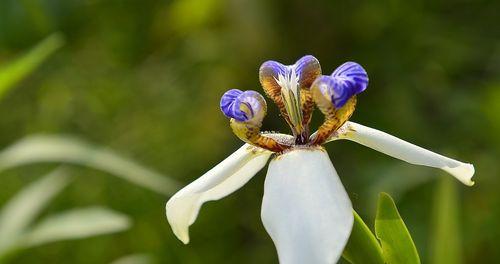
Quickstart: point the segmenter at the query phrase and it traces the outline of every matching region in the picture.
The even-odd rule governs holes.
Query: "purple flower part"
[[[301,58],[294,64],[288,66],[278,62],[270,60],[263,63],[260,68],[259,73],[261,81],[267,78],[271,78],[274,83],[276,78],[277,80],[279,75],[286,76],[288,77],[292,71],[292,67],[295,68],[295,72],[299,77],[299,83],[302,85],[310,86],[316,77],[321,73],[321,69],[318,60],[314,56],[310,55],[306,55]]]
[[[235,102],[237,98],[237,97],[243,93],[243,91],[236,89],[232,89],[224,93],[224,94],[221,98],[220,104],[220,108],[224,115],[230,118],[233,118],[239,121],[244,121],[245,117],[244,112],[243,114],[241,110],[239,110],[239,106],[235,108]]]
[[[294,65],[296,74],[299,76],[299,82],[302,88],[304,86],[308,88],[321,73],[321,69],[319,61],[315,57],[311,55],[306,55],[299,59]]]
[[[351,90],[352,95],[358,94],[362,92],[367,88],[368,82],[368,76],[366,72],[362,66],[354,62],[346,62],[340,66],[332,73],[332,77],[337,80],[338,85],[340,85],[347,89]]]
[[[265,104],[265,100],[262,95],[255,91],[249,90],[244,92],[236,98],[234,107],[238,107],[241,112],[245,115],[246,119],[245,121],[247,121],[251,119],[264,108],[263,104]],[[241,110],[240,110],[242,105],[246,105],[246,109],[250,110],[248,111],[250,112],[245,112]]]
[[[330,76],[323,75],[317,78],[313,85],[318,87],[320,92],[332,102],[336,108],[342,107],[354,94],[352,90],[342,84],[342,82]]]
[[[228,91],[222,96],[220,104],[221,111],[229,118],[233,118],[238,121],[243,122],[247,121],[253,118],[258,111],[262,110],[262,102],[266,103],[263,98],[258,92],[249,90],[244,92],[237,89],[233,89]],[[245,105],[248,112],[243,111],[241,105]]]
[[[270,60],[263,63],[260,68],[259,73],[261,80],[264,78],[268,78],[270,77],[273,79],[278,79],[279,74],[280,75],[285,75],[289,72],[288,67],[280,63],[275,61]]]
[[[280,75],[285,75],[288,71],[287,66],[275,61],[270,60],[263,63],[260,68],[260,71],[263,72],[270,74],[277,78],[279,74]]]

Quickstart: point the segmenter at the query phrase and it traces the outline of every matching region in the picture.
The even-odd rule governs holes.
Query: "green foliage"
[[[453,180],[446,176],[442,176],[438,179],[434,198],[433,223],[433,233],[430,238],[431,252],[431,262],[436,264],[447,263],[459,264],[463,263],[461,241],[461,229],[459,225],[459,201],[457,187],[453,181]]]
[[[71,180],[66,170],[62,169],[58,169],[43,177],[39,180],[26,187],[19,192],[4,205],[0,213],[0,252],[10,247],[22,235],[25,230],[35,219],[38,215],[48,204]]]
[[[377,213],[375,223],[375,232],[377,237],[380,241],[384,258],[388,264],[392,264],[405,263],[409,264],[416,263],[420,263],[420,259],[414,243],[409,232],[400,215],[392,198],[387,193],[381,193],[378,200]]]
[[[78,209],[73,209],[69,211],[50,215],[36,223],[33,223],[35,219],[54,197],[64,189],[69,182],[69,177],[66,170],[62,169],[58,169],[36,181],[23,189],[10,200],[2,209],[0,215],[0,260],[15,251],[52,242],[71,239],[77,239],[122,231],[129,228],[131,223],[128,217],[120,213],[115,212],[108,209],[97,207]]]
[[[357,213],[353,210],[354,218],[354,222],[352,231],[348,242],[345,248],[342,256],[351,263],[356,264],[356,263],[363,264],[361,263],[372,264],[384,264],[384,260],[381,247],[378,241],[368,227]]]
[[[43,219],[28,231],[26,232],[21,241],[22,246],[27,247],[36,246],[47,243],[58,241],[74,239],[80,239],[98,235],[113,233],[125,230],[130,227],[131,222],[127,216],[101,207],[91,207],[87,208],[79,208],[55,214],[47,217]]]
[[[52,54],[64,44],[64,39],[61,34],[55,33],[46,38],[24,55],[17,59],[0,68],[0,99],[16,84],[32,72]]]
[[[27,137],[0,152],[0,171],[10,168],[18,166],[41,162],[66,163],[76,164],[86,166],[105,171],[141,186],[148,188],[159,193],[167,194],[171,194],[180,187],[177,182],[121,156],[108,149],[100,148],[74,138],[62,136],[55,136],[41,135]]]
[[[386,193],[380,193],[379,198],[375,223],[375,227],[376,237],[370,230],[359,215],[354,210],[354,223],[351,235],[342,255],[344,259],[354,264],[377,264],[420,263],[419,256],[413,241],[402,219],[401,218],[392,198]]]

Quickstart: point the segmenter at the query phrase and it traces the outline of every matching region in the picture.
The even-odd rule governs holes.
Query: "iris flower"
[[[412,144],[380,131],[348,121],[355,109],[357,95],[368,87],[368,77],[366,71],[357,63],[347,62],[338,67],[331,75],[321,75],[320,63],[314,56],[304,56],[294,64],[286,66],[275,61],[267,61],[260,66],[259,79],[266,94],[278,107],[282,116],[291,128],[292,135],[261,132],[262,121],[266,114],[267,106],[264,97],[255,91],[230,90],[222,96],[220,107],[224,115],[230,118],[230,125],[235,135],[245,142],[243,146],[196,180],[175,194],[166,204],[166,215],[175,235],[186,245],[189,241],[189,226],[194,223],[203,203],[220,199],[236,191],[245,184],[270,161],[265,181],[261,213],[261,219],[277,250],[279,260],[281,264],[309,263],[320,264],[337,262],[349,238],[353,224],[353,207],[328,154],[323,147],[325,143],[342,139],[353,141],[408,163],[438,168],[447,172],[466,185],[473,186],[474,166],[438,154]],[[315,133],[310,134],[309,125],[314,106],[325,116],[325,120]]]

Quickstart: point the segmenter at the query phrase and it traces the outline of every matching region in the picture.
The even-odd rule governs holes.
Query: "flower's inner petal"
[[[317,78],[313,85],[313,97],[318,107],[323,113],[327,114],[329,110],[333,111],[340,108],[345,105],[348,100],[353,96],[352,90],[342,85],[340,80],[333,78],[329,76],[322,76]]]
[[[312,84],[317,77],[321,75],[321,67],[319,62],[314,56],[310,55],[306,55],[299,59],[295,64],[295,71],[299,77],[299,82],[300,88],[309,89]]]
[[[347,62],[338,67],[332,74],[331,76],[321,76],[316,79],[312,85],[311,89],[315,89],[318,97],[321,94],[326,100],[332,103],[336,109],[342,107],[352,97],[360,93],[366,89],[368,84],[368,76],[366,72],[359,64],[352,62]],[[323,101],[324,99],[317,97],[315,97],[313,92],[313,97],[316,103]]]
[[[350,94],[354,95],[358,94],[362,92],[367,88],[368,82],[368,76],[366,72],[362,66],[354,62],[346,62],[340,66],[333,72],[331,76],[337,81],[337,85],[342,86],[346,89],[350,90]]]
[[[267,107],[265,99],[258,92],[249,90],[244,92],[239,96],[235,100],[234,106],[238,108],[239,112],[243,113],[245,117],[244,121],[248,121],[254,119],[258,119],[259,123],[261,123],[263,118],[267,111]]]
[[[279,77],[281,75],[285,76],[288,73],[287,66],[275,61],[265,61],[261,66],[259,70],[259,79],[264,90],[269,97],[273,98],[277,96],[280,96],[281,92],[281,88],[277,81],[276,81]]]
[[[277,157],[271,161],[266,178],[261,217],[267,231],[270,235],[277,249],[280,263],[285,264],[301,264],[305,263],[324,264],[336,263],[340,257],[352,229],[353,219],[351,202],[326,152],[320,148],[291,150]]]
[[[253,122],[260,125],[264,116],[265,116],[267,109],[266,101],[258,92],[250,90],[244,92],[237,89],[233,89],[226,92],[222,97],[220,103],[220,108],[223,113],[228,117],[233,118],[240,122],[255,121]]]
[[[449,173],[466,185],[471,186],[475,183],[472,180],[475,170],[472,164],[465,163],[446,157],[410,143],[378,130],[374,129],[352,122],[348,122],[341,128],[329,140],[343,139],[347,139],[361,144],[393,157],[407,162],[412,164],[433,167],[441,169]]]
[[[189,226],[193,224],[203,203],[214,200],[220,199],[230,194],[240,188],[254,176],[258,171],[264,167],[272,152],[261,149],[246,144],[202,176],[176,193],[166,204],[166,212],[167,218],[175,235],[183,242],[187,244],[189,241]]]
[[[295,66],[288,66],[286,75],[279,75],[277,81],[281,88],[281,95],[287,115],[290,120],[292,130],[297,134],[301,133],[303,129],[303,120],[301,105],[301,94],[299,83],[299,77],[295,71]]]

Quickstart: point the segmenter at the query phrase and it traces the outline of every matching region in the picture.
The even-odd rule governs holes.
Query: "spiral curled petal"
[[[324,75],[317,78],[311,87],[315,87],[327,100],[334,104],[337,109],[345,105],[348,100],[353,96],[365,90],[368,84],[368,77],[366,72],[359,64],[352,62],[347,62],[336,69],[331,76]]]
[[[353,95],[352,90],[341,84],[340,84],[338,80],[332,77],[328,76],[321,76],[315,80],[312,86],[317,88],[317,89],[326,100],[334,104],[335,108],[339,108],[343,106]]]
[[[257,117],[263,117],[266,111],[266,103],[263,97],[258,92],[249,90],[250,91],[242,91],[237,89],[233,89],[226,92],[222,97],[220,103],[220,108],[224,115],[230,118],[234,118],[236,120],[240,122],[246,122],[251,120]]]
[[[364,91],[367,87],[369,81],[367,73],[362,66],[354,62],[346,62],[340,66],[332,73],[331,77],[337,81],[337,85],[343,86],[345,90],[348,89],[352,95],[358,94]]]
[[[236,111],[238,110],[234,108],[236,98],[244,92],[242,91],[237,89],[233,89],[228,91],[222,96],[220,103],[220,108],[224,115],[230,118],[234,118],[238,120],[242,120],[245,118],[240,111]]]

